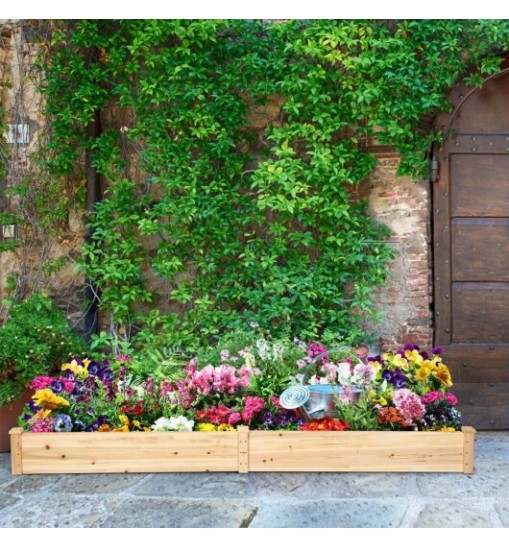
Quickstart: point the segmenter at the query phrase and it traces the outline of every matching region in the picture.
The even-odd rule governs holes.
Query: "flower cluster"
[[[31,402],[25,409],[19,423],[26,429],[35,432],[106,431],[227,431],[246,424],[250,429],[357,430],[385,429],[398,430],[459,430],[462,424],[456,397],[448,391],[452,385],[451,376],[438,348],[428,353],[413,345],[360,362],[352,351],[341,350],[338,356],[318,342],[271,340],[258,335],[251,341],[219,346],[214,354],[210,352],[191,360],[180,371],[180,376],[149,378],[138,376],[133,368],[136,361],[126,354],[119,354],[112,361],[71,358],[63,367],[58,377],[40,376],[32,380],[30,387],[34,392]],[[323,393],[327,406],[301,404],[297,409],[280,396],[289,386],[308,383],[314,395]],[[321,385],[335,385],[331,390]]]

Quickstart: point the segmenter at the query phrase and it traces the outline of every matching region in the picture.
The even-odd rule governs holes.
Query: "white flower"
[[[265,339],[258,339],[255,344],[258,350],[259,355],[262,360],[266,360],[269,356],[269,345]]]
[[[169,420],[170,430],[181,431],[192,431],[194,426],[194,420],[187,419],[183,416],[176,417],[171,417]]]
[[[341,384],[348,384],[351,380],[351,364],[347,362],[342,362],[337,365],[337,372],[338,382]]]
[[[176,417],[169,417],[171,418],[162,417],[156,420],[154,424],[151,427],[153,431],[192,431],[194,426],[194,421],[186,419],[186,417],[182,416]]]
[[[171,430],[170,425],[170,420],[172,420],[165,417],[160,417],[162,418],[157,419],[153,425],[152,424],[151,429],[154,431],[167,431]]]

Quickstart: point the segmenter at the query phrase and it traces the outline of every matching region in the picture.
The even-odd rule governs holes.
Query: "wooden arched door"
[[[490,78],[480,89],[458,89],[453,99],[456,108],[452,114],[443,116],[436,121],[450,135],[445,143],[434,150],[439,163],[439,178],[433,185],[433,237],[435,344],[443,347],[455,382],[454,390],[459,397],[465,423],[480,429],[509,429],[509,72]]]

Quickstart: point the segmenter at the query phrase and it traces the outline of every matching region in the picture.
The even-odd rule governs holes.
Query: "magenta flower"
[[[443,396],[442,392],[436,391],[432,391],[421,396],[421,402],[425,405],[432,403],[443,398]]]
[[[31,432],[54,432],[54,419],[50,417],[46,418],[39,419],[32,424],[31,429],[30,427]]]
[[[35,391],[48,388],[56,380],[52,377],[48,376],[38,376],[30,382],[29,387],[31,390]]]

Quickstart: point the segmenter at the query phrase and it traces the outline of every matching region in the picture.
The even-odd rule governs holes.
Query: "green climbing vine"
[[[269,329],[309,337],[325,332],[345,337],[360,335],[359,320],[370,311],[370,290],[384,283],[392,254],[386,242],[387,230],[367,215],[365,202],[358,199],[357,188],[377,163],[362,144],[369,138],[392,146],[402,154],[400,173],[425,176],[430,143],[441,136],[423,134],[417,128],[421,118],[448,108],[447,92],[460,79],[475,85],[498,70],[509,41],[508,20],[430,20],[408,21],[330,20],[273,22],[246,20],[78,20],[57,23],[43,63],[46,112],[52,124],[44,165],[57,189],[72,176],[75,182],[66,191],[66,204],[78,203],[84,187],[83,167],[87,149],[106,184],[105,194],[88,220],[93,237],[84,247],[81,268],[93,282],[102,309],[114,333],[148,342],[159,336],[176,343],[203,339],[254,321]],[[102,132],[94,138],[86,131],[98,111],[102,111]],[[263,123],[253,117],[261,111]]]

